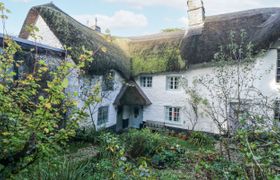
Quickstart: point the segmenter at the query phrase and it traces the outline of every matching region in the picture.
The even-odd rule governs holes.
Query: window
[[[172,77],[167,77],[167,89],[170,90],[175,90],[179,89],[179,83],[180,77],[176,76],[170,76]]]
[[[279,121],[280,123],[280,100],[276,100],[274,104],[274,119]]]
[[[110,73],[106,73],[103,77],[102,87],[102,91],[113,91],[114,89],[114,81],[115,73],[113,72],[108,72]]]
[[[280,83],[280,49],[278,49],[277,52],[277,63],[276,78],[276,82],[279,83]]]
[[[229,126],[231,131],[233,132],[240,128],[240,120],[243,120],[248,118],[249,114],[249,106],[248,102],[244,101],[245,102],[241,102],[241,104],[238,104],[238,102],[230,102],[229,107]]]
[[[105,107],[100,107],[98,110],[98,118],[97,125],[101,125],[106,123],[107,121],[108,123],[108,119],[109,107],[107,106],[103,106]]]
[[[143,76],[141,77],[140,78],[140,83],[141,87],[152,87],[152,77],[150,76]]]
[[[167,106],[169,107],[165,107],[165,111],[166,121],[173,122],[180,122],[180,108],[178,107],[171,107]]]

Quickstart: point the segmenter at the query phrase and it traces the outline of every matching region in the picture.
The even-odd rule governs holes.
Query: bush
[[[194,145],[201,147],[204,147],[213,146],[215,141],[213,137],[206,134],[207,133],[199,132],[192,132],[190,138],[189,137],[189,142],[193,144]]]
[[[79,129],[76,131],[76,135],[74,139],[76,141],[81,141],[85,142],[96,143],[98,142],[98,138],[100,134],[100,132],[95,130],[94,128],[85,128],[83,129]]]
[[[147,156],[151,157],[156,153],[162,151],[167,145],[167,143],[166,138],[157,133],[153,133],[148,129],[144,129],[140,131],[138,130],[130,130],[124,137],[128,153],[132,158],[135,158],[143,156]]]
[[[51,160],[47,161],[42,161],[38,162],[29,168],[25,170],[17,176],[14,177],[14,179],[35,179],[50,180],[55,179],[66,180],[70,180],[85,179],[90,176],[87,174],[92,174],[91,172],[92,166],[93,165],[88,162],[80,162],[72,161],[67,158],[63,157],[64,158],[55,158]]]

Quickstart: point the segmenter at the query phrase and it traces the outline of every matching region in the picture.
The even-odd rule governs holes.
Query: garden
[[[77,132],[77,136],[58,152],[42,159],[12,178],[13,179],[59,179],[63,180],[74,179],[164,179],[168,180],[177,179],[250,179],[250,169],[247,165],[238,160],[228,160],[226,156],[222,156],[218,150],[219,138],[211,135],[200,132],[186,133],[177,133],[168,130],[160,132],[154,132],[148,129],[144,129],[140,130],[132,129],[121,134],[117,134],[107,131],[103,131],[97,132],[90,129]],[[269,179],[277,179],[277,176],[272,174],[266,177]]]

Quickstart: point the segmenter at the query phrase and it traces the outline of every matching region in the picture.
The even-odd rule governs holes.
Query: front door
[[[140,128],[140,124],[142,123],[143,119],[143,108],[140,106],[132,106],[131,109],[130,125],[130,127],[135,128]]]

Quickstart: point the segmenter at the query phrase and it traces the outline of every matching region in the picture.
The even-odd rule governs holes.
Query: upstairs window
[[[279,83],[280,83],[280,49],[278,49],[277,52],[277,68],[276,72],[277,70],[276,75],[276,82]]]
[[[274,104],[274,119],[279,121],[280,123],[280,100],[276,100]]]
[[[180,77],[176,76],[171,76],[167,77],[167,90],[175,90],[179,89],[179,85]]]
[[[112,91],[114,90],[114,86],[115,80],[114,82],[115,77],[115,73],[113,71],[111,72],[106,73],[103,77],[102,86],[102,91]]]
[[[100,107],[98,110],[98,118],[97,125],[101,125],[107,123],[108,121],[109,106],[103,106],[104,107]]]
[[[165,108],[165,117],[166,121],[171,122],[180,122],[180,108],[178,107],[172,107],[168,106],[166,107]]]
[[[153,81],[152,76],[141,76],[140,79],[140,83],[141,87],[146,87],[151,88],[152,86],[152,79]]]

